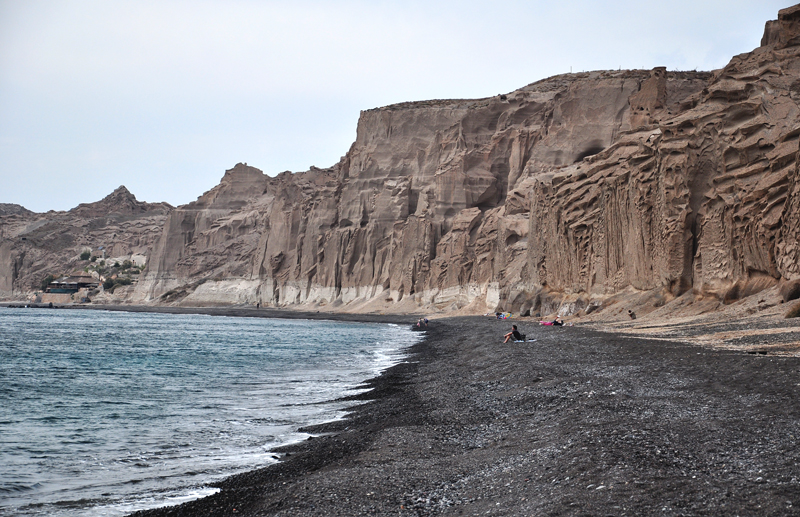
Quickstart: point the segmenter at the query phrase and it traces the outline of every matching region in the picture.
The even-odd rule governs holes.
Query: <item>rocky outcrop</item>
[[[4,203],[0,203],[0,216],[30,216],[34,214],[34,213],[20,205]]]
[[[427,305],[453,309],[479,300],[493,308],[510,297],[524,299],[531,287],[528,248],[532,188],[539,175],[571,165],[606,149],[631,129],[676,106],[706,86],[709,73],[668,74],[661,69],[655,73],[640,71],[599,72],[560,76],[536,83],[507,95],[477,100],[408,103],[363,112],[352,149],[335,168],[270,178],[242,164],[227,172],[220,185],[193,203],[172,212],[154,260],[139,294],[150,301],[180,291],[183,303],[237,303],[339,305],[397,308]],[[634,121],[629,107],[632,96],[643,110]],[[233,270],[248,262],[253,267],[245,273]],[[659,76],[652,98],[648,86]]]
[[[108,257],[139,255],[149,256],[162,231],[165,219],[172,207],[165,203],[152,204],[138,201],[123,185],[102,200],[94,203],[86,203],[66,212],[51,211],[43,214],[32,212],[16,205],[3,205],[0,209],[0,295],[7,298],[23,296],[39,290],[43,279],[49,274],[57,276],[70,273],[89,263],[79,259],[82,252],[91,250],[95,255],[102,256],[101,246]]]
[[[800,179],[797,157],[800,135],[800,6],[780,11],[778,20],[767,23],[761,48],[733,58],[725,68],[714,72],[634,71],[601,71],[552,77],[504,95],[474,100],[438,100],[400,104],[361,112],[355,144],[334,167],[271,177],[243,163],[226,172],[220,184],[193,202],[168,213],[145,273],[131,295],[134,301],[153,303],[210,304],[232,303],[390,311],[463,308],[550,312],[569,298],[569,311],[597,309],[598,300],[624,290],[650,291],[660,302],[687,292],[728,302],[767,287],[800,278]],[[99,217],[96,207],[78,208],[83,217]]]
[[[661,109],[649,123],[622,134],[609,148],[585,161],[536,178],[532,194],[531,231],[542,236],[528,250],[534,283],[569,292],[611,292],[630,285],[638,289],[661,289],[677,295],[689,289],[724,296],[726,292],[758,279],[765,286],[799,276],[797,246],[797,159],[800,119],[795,89],[799,81],[800,51],[797,26],[799,8],[781,10],[778,22],[768,23],[763,46],[748,54],[737,56],[723,69],[715,72],[704,89],[685,100],[682,109]],[[653,87],[651,99],[660,96]]]
[[[542,291],[604,296],[629,287],[678,295],[688,290],[725,297],[745,284],[763,286],[799,276],[797,162],[798,138],[796,8],[790,8],[766,26],[763,47],[734,58],[727,67],[714,73],[651,71],[610,71],[556,76],[505,95],[484,99],[406,103],[362,112],[354,145],[337,166],[270,178],[242,164],[227,172],[219,186],[170,216],[139,296],[147,300],[168,299],[185,303],[251,303],[389,309],[423,306],[454,308],[477,302],[483,307],[513,310],[542,308]]]

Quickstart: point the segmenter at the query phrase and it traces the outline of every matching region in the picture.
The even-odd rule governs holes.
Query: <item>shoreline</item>
[[[181,505],[139,512],[134,516],[243,515],[601,515],[800,514],[799,457],[795,437],[800,436],[800,406],[796,387],[800,384],[800,358],[758,355],[597,331],[583,327],[540,327],[532,321],[514,320],[533,342],[502,345],[500,337],[511,323],[474,316],[433,319],[424,340],[410,349],[409,359],[366,383],[372,390],[352,398],[363,403],[350,409],[346,418],[302,430],[319,436],[275,450],[283,456],[280,463],[231,477],[216,484],[222,492]]]
[[[178,314],[199,314],[230,317],[258,317],[266,319],[303,320],[325,321],[334,323],[343,322],[367,323],[370,330],[369,333],[379,337],[374,332],[394,333],[401,329],[405,338],[385,340],[385,345],[393,349],[391,361],[385,362],[378,368],[362,372],[360,377],[354,378],[350,388],[329,395],[329,401],[321,400],[312,404],[338,403],[336,407],[350,406],[366,398],[362,395],[370,389],[369,382],[378,372],[408,360],[409,351],[420,336],[419,332],[408,336],[407,332],[412,326],[408,316],[362,315],[346,315],[339,317],[323,313],[304,313],[275,310],[260,310],[223,307],[224,308],[156,308],[145,306],[140,307],[120,306],[105,307],[96,305],[80,307],[87,310],[108,310],[115,312]],[[341,420],[350,411],[350,407],[345,407],[336,411],[337,415],[331,416],[332,420],[311,419],[315,424],[332,425]],[[296,427],[299,423],[294,426],[294,431],[300,433],[300,438],[286,442],[275,448],[292,446],[304,439],[305,429]],[[39,311],[39,316],[47,318],[48,313],[55,316],[61,312],[49,313]],[[358,327],[354,327],[353,332],[359,332]],[[209,488],[216,484],[208,483]],[[396,330],[387,330],[393,326]],[[47,309],[47,306],[36,308]],[[13,311],[24,313],[28,311]],[[276,459],[281,454],[275,454]],[[223,481],[217,478],[217,483]],[[166,500],[161,504],[168,504]],[[249,465],[248,469],[255,468]]]
[[[417,368],[418,363],[431,355],[432,350],[426,345],[429,338],[426,331],[426,336],[407,350],[405,358],[376,377],[366,379],[357,388],[366,390],[354,395],[342,397],[335,400],[357,403],[344,411],[343,418],[297,429],[298,432],[311,434],[312,438],[271,449],[280,462],[257,469],[231,476],[208,486],[221,489],[218,493],[178,505],[133,512],[130,517],[217,515],[248,515],[263,514],[258,508],[260,487],[268,485],[278,490],[290,480],[295,480],[331,465],[363,450],[366,437],[384,424],[377,420],[402,398],[402,387]],[[357,433],[359,439],[349,441],[338,439],[342,433]],[[401,413],[410,410],[408,399],[399,404]],[[363,321],[356,315],[346,315],[346,321]],[[407,315],[393,317],[408,319]],[[393,321],[380,321],[387,323],[397,323]]]
[[[122,312],[145,312],[167,314],[197,314],[217,316],[261,318],[300,319],[373,323],[413,324],[421,316],[413,314],[400,315],[396,314],[335,313],[331,312],[310,312],[287,309],[225,306],[205,307],[185,307],[138,305],[98,305],[76,304],[53,307],[54,310],[72,309],[79,310],[104,310]],[[31,308],[44,309],[50,309],[48,306],[41,306]],[[5,307],[13,304],[1,304]]]
[[[280,459],[277,463],[234,475],[207,485],[222,490],[215,494],[176,505],[137,511],[130,516],[221,515],[248,515],[246,507],[252,505],[249,494],[242,497],[243,486],[250,486],[254,477],[260,485],[264,478],[271,479],[273,484],[286,484],[283,479],[301,476],[355,452],[357,446],[351,447],[342,446],[335,438],[340,434],[364,423],[372,416],[368,409],[371,404],[388,396],[399,395],[398,387],[415,367],[430,351],[426,344],[428,337],[428,331],[422,339],[407,349],[405,356],[400,362],[386,369],[379,375],[365,380],[357,386],[359,393],[334,399],[329,402],[347,401],[356,403],[343,411],[343,417],[335,420],[298,428],[296,432],[311,434],[310,438],[274,448],[270,452]],[[148,306],[82,306],[86,309],[177,314],[198,314],[218,316],[300,319],[408,325],[413,331],[418,315],[385,315],[340,313],[306,312],[276,309],[259,309],[220,307],[160,307],[155,310]],[[425,331],[434,329],[430,326]]]
[[[795,343],[800,332],[800,320],[761,319],[683,324],[673,336],[647,335],[648,326],[638,330],[627,325],[612,331],[595,325],[552,328],[524,318],[504,322],[482,316],[454,316],[432,320],[424,339],[410,348],[407,359],[361,385],[369,390],[345,399],[357,402],[342,419],[299,429],[317,437],[272,450],[282,461],[210,484],[221,492],[179,505],[135,512],[134,516],[252,515],[580,515],[707,514],[800,515],[800,454],[795,445],[800,432],[800,357],[764,347]],[[310,313],[270,309],[138,307],[115,306],[109,310],[380,322],[412,325],[417,316]],[[738,349],[719,347],[697,338],[706,335],[740,331],[748,327],[760,341]],[[513,321],[534,342],[503,345],[501,337]]]

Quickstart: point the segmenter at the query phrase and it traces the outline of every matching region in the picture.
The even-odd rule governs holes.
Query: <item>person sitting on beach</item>
[[[525,341],[525,336],[519,332],[516,325],[512,325],[512,330],[504,335],[505,340],[504,343],[508,343],[511,338],[513,337],[515,341]]]

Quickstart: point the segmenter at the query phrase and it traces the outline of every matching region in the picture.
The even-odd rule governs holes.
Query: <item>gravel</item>
[[[347,419],[305,429],[316,438],[276,450],[283,462],[222,481],[219,494],[178,506],[135,513],[139,516],[247,515],[301,516],[388,515],[800,515],[800,449],[795,445],[800,434],[800,358],[754,354],[600,332],[584,327],[540,327],[534,321],[514,320],[533,342],[501,344],[511,323],[478,316],[437,319],[427,328],[427,339],[415,346],[407,360],[368,382],[372,390],[355,398],[360,401]]]

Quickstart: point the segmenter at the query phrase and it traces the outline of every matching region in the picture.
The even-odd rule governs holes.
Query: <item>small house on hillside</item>
[[[45,293],[62,294],[72,294],[77,292],[82,289],[95,289],[99,287],[99,281],[89,275],[71,275],[73,276],[63,277],[52,281],[47,287]]]

